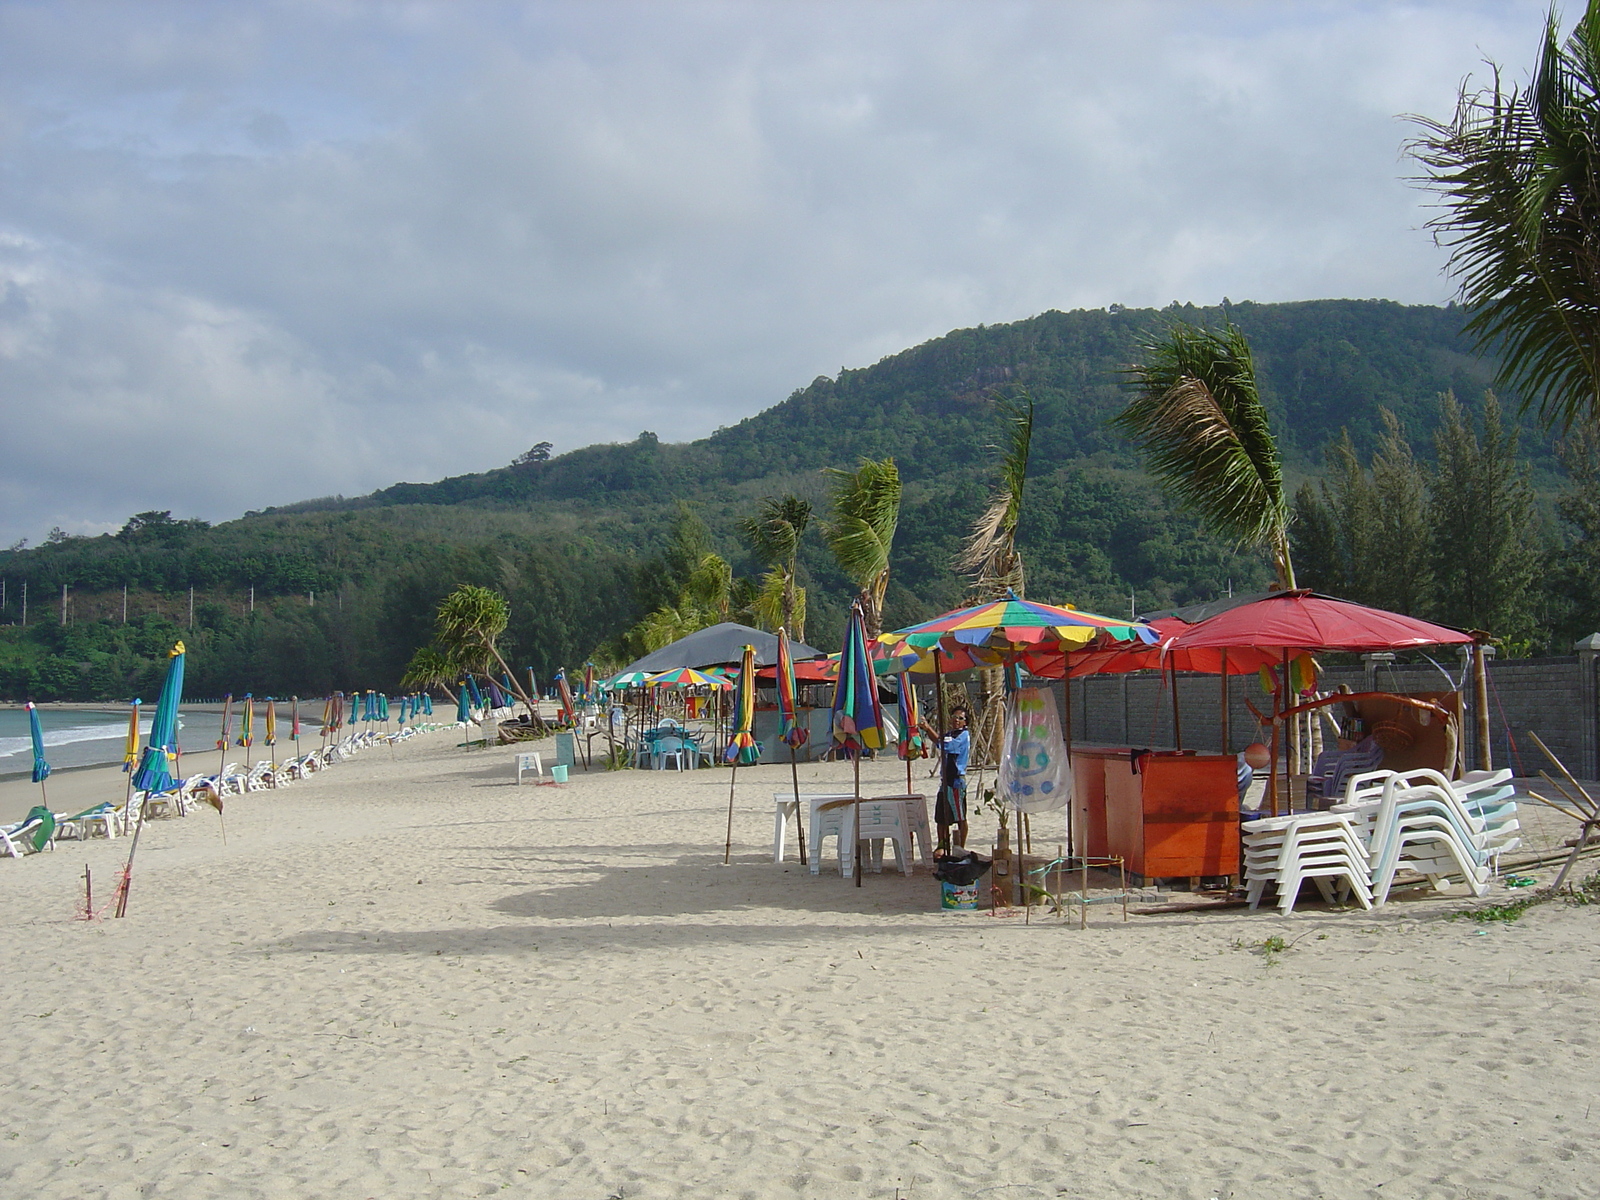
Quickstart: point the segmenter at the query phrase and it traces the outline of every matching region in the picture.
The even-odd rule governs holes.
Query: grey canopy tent
[[[745,645],[754,646],[756,666],[773,665],[777,660],[777,639],[775,635],[735,622],[723,622],[689,635],[628,665],[620,674],[640,671],[653,673],[686,667],[699,669],[709,666],[740,663]],[[827,652],[790,640],[791,655],[796,660],[821,657]]]

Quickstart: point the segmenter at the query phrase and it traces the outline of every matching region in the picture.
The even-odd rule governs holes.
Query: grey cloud
[[[697,436],[781,399],[791,388],[966,324],[1012,320],[1051,307],[1355,295],[1438,302],[1450,294],[1399,153],[1403,111],[1447,112],[1458,80],[1486,54],[1517,65],[1533,52],[1538,5],[584,4],[21,6],[0,13],[0,229],[7,232],[0,334],[0,539],[113,522],[151,505],[218,519],[263,504],[490,467],[540,438],[564,448],[653,429],[669,440]],[[179,471],[151,470],[151,456],[178,445]]]

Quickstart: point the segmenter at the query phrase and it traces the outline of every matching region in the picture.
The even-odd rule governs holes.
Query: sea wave
[[[127,737],[127,726],[107,723],[92,725],[74,726],[43,731],[43,742],[46,748],[84,742],[105,741],[121,742]],[[32,754],[31,736],[18,737],[0,737],[0,760],[21,754]],[[150,731],[151,721],[141,721],[141,737],[147,737]]]

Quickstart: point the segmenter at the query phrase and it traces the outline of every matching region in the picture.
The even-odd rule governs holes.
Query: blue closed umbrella
[[[466,682],[467,688],[470,694],[471,703],[473,708],[482,709],[484,705],[482,696],[473,677],[469,674],[466,678]]]
[[[432,715],[433,709],[431,698],[427,693],[423,693],[422,699],[423,710],[424,715]]]
[[[186,651],[183,641],[178,641],[169,653],[169,668],[161,691],[142,762],[133,780],[134,787],[152,794],[171,790],[176,784],[172,773],[178,762],[177,725],[178,711],[181,701]]]
[[[470,724],[470,701],[467,680],[463,680],[459,689],[458,702],[457,721],[464,726]]]
[[[30,730],[34,760],[32,770],[32,782],[42,785],[51,772],[52,768],[45,758],[41,726],[36,705],[30,701],[26,705],[29,714]]]

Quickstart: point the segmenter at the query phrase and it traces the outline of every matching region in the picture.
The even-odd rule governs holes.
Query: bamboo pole
[[[1171,702],[1174,731],[1174,739],[1175,749],[1181,752],[1183,748],[1178,693],[1177,688],[1178,682],[1175,660],[1170,664]]]
[[[1225,647],[1221,652],[1220,701],[1220,710],[1221,750],[1223,754],[1231,753],[1230,744],[1230,709],[1227,651]]]
[[[1475,719],[1478,744],[1478,760],[1480,769],[1490,771],[1494,770],[1487,691],[1486,657],[1483,651],[1488,635],[1475,635],[1479,638],[1473,644],[1472,655]]]

